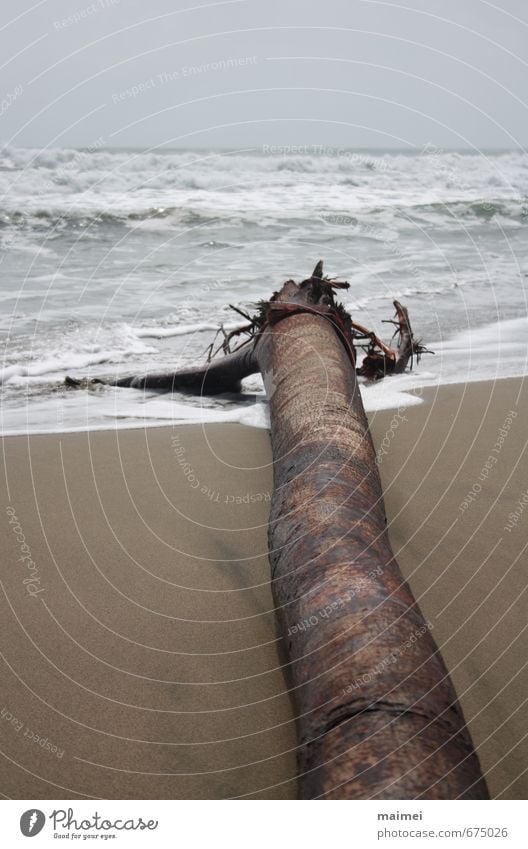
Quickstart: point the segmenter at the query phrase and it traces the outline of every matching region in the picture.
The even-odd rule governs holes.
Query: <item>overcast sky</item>
[[[209,3],[180,0],[0,0],[0,34],[0,142],[22,146],[203,147],[260,148],[264,145],[323,145],[355,147],[387,147],[496,148],[525,146],[528,142],[528,3],[524,0],[298,0],[231,0]]]

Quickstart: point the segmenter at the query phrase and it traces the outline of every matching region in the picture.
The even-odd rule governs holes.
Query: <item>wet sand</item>
[[[8,798],[295,798],[295,727],[283,666],[282,642],[276,626],[269,584],[267,521],[272,485],[271,453],[268,432],[238,425],[215,425],[4,438],[1,625],[3,658],[0,705],[1,791]],[[371,428],[378,451],[393,547],[450,668],[493,797],[525,799],[528,788],[526,725],[527,589],[528,462],[526,457],[528,393],[522,380],[506,380],[425,390],[421,406],[370,414]]]

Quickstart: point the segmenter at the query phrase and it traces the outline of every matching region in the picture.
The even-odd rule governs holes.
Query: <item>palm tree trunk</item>
[[[273,595],[287,645],[297,714],[299,787],[301,798],[430,799],[487,798],[486,786],[450,678],[429,629],[391,551],[375,454],[348,346],[340,339],[331,316],[316,315],[311,310],[286,317],[263,333],[255,349],[259,365],[271,388],[271,433],[274,463],[274,489],[269,526],[269,550]],[[294,294],[294,300],[316,301],[308,285]],[[397,364],[409,349],[410,328],[403,336]],[[293,299],[291,290],[278,298]]]

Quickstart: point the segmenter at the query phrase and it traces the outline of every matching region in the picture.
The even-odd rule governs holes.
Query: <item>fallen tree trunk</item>
[[[335,300],[334,289],[346,286],[323,278],[320,263],[311,278],[298,285],[289,280],[260,310],[251,325],[254,335],[237,351],[190,372],[128,380],[120,385],[186,389],[191,392],[232,391],[244,375],[260,369],[269,395],[274,471],[274,488],[269,525],[269,552],[273,595],[288,653],[293,693],[297,709],[299,790],[302,798],[454,799],[487,798],[486,786],[452,684],[430,630],[400,572],[389,543],[381,487],[374,450],[358,386],[356,371],[373,379],[402,370],[423,348],[414,340],[406,309],[395,302],[399,340],[397,351],[382,343],[374,334],[356,324]],[[354,343],[367,347],[363,363],[357,370]]]
[[[165,373],[127,376],[112,382],[101,379],[82,381],[69,377],[65,379],[66,385],[73,388],[96,384],[109,384],[123,388],[147,389],[165,393],[178,392],[199,395],[213,395],[228,392],[239,392],[243,378],[258,372],[259,368],[252,346],[229,354],[221,359],[217,359],[202,367],[195,367],[173,373]]]
[[[274,489],[269,527],[269,551],[274,599],[287,645],[298,716],[298,768],[302,798],[337,798],[432,799],[487,798],[486,788],[452,683],[430,632],[391,551],[375,454],[349,349],[336,332],[333,319],[309,311],[292,315],[262,334],[256,348],[257,359],[273,390],[270,400],[272,442],[274,462]],[[407,311],[397,305],[398,319],[404,325],[392,370],[400,372],[414,351]],[[311,303],[322,295],[316,280],[295,292],[284,290],[278,297]],[[377,350],[378,367],[384,353]]]

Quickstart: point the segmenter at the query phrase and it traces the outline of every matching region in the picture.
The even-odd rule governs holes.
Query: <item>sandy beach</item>
[[[275,622],[267,557],[267,520],[272,489],[272,460],[268,432],[240,425],[218,424],[4,438],[3,442],[2,601],[1,792],[6,798],[236,798],[283,799],[296,797],[294,713],[283,669],[282,641]],[[526,380],[512,379],[423,390],[421,405],[369,414],[382,476],[392,545],[450,669],[493,798],[524,799],[528,791],[526,719],[528,475],[526,454],[528,406]]]

